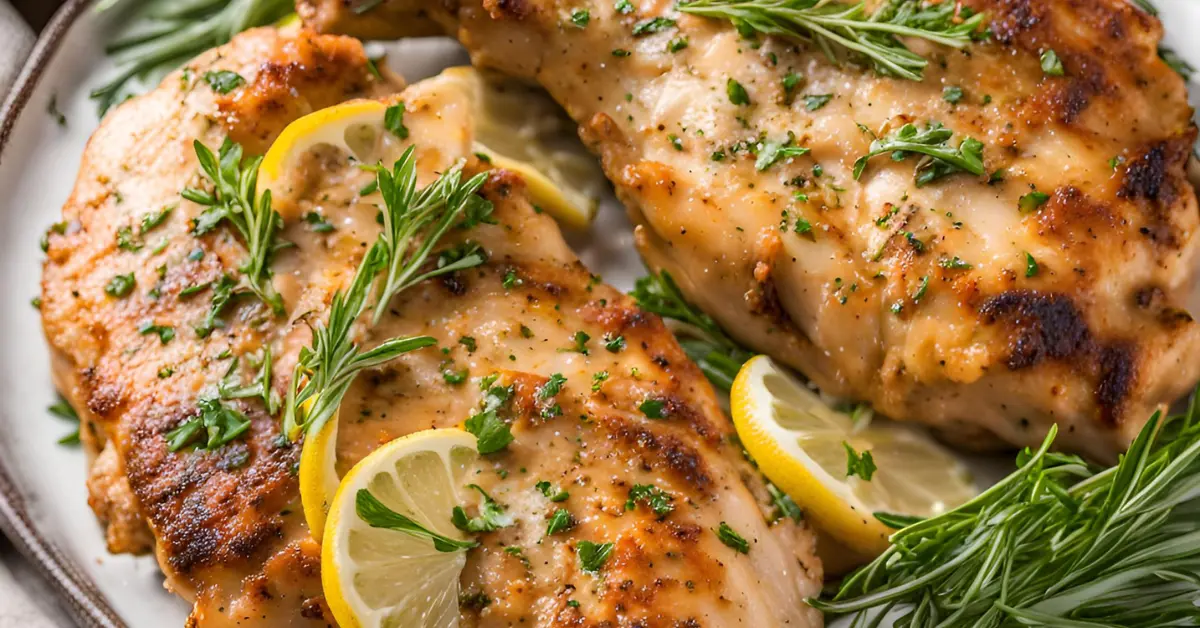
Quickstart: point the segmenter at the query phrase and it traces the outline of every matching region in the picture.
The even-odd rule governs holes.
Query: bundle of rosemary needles
[[[1018,470],[968,503],[946,514],[910,524],[892,535],[892,546],[873,562],[847,578],[832,599],[813,602],[816,607],[830,614],[853,614],[855,628],[879,626],[889,616],[897,627],[973,627],[1050,626],[1066,628],[1200,626],[1200,420],[1195,393],[1187,413],[1162,419],[1156,412],[1115,467],[1099,470],[1078,457],[1050,452],[1054,429],[1036,452],[1023,451],[1018,458]]]
[[[115,58],[119,68],[112,80],[92,91],[90,95],[98,104],[101,115],[131,93],[125,86],[134,78],[151,76],[174,68],[203,51],[230,41],[234,35],[250,28],[274,23],[293,11],[293,0],[150,0],[132,8],[127,35],[119,38],[108,45],[106,52]],[[128,3],[121,0],[102,0],[96,7],[96,11],[109,11]]]

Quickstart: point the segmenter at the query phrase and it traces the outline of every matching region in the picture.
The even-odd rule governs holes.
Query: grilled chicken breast
[[[1056,422],[1060,445],[1107,460],[1123,449],[1154,409],[1186,392],[1197,380],[1199,334],[1191,316],[1198,254],[1196,194],[1184,175],[1195,136],[1183,81],[1157,55],[1162,26],[1127,0],[971,0],[961,3],[985,14],[991,37],[958,51],[915,40],[913,49],[932,59],[922,82],[883,77],[855,65],[833,63],[817,48],[778,38],[743,39],[729,22],[682,14],[667,0],[616,2],[458,0],[436,3],[387,0],[377,21],[392,21],[392,36],[405,34],[413,17],[436,21],[468,47],[476,64],[541,83],[579,124],[637,225],[640,250],[652,268],[670,271],[686,294],[746,345],[795,366],[830,394],[867,401],[889,417],[926,423],[961,443],[977,447],[1038,444]],[[952,147],[969,137],[983,143],[984,176],[957,173],[919,187],[914,181],[915,158],[874,157],[858,180],[852,170],[873,142],[912,122],[921,130],[934,121],[953,131]],[[301,15],[317,28],[337,28],[340,1],[300,0]],[[764,166],[763,153],[788,142],[811,153],[781,157]],[[1039,59],[1052,50],[1063,65],[1062,76],[1045,73]],[[569,18],[578,9],[589,10],[583,26]]]
[[[367,247],[376,239],[379,197],[361,191],[371,177],[329,146],[308,154],[275,199],[291,247],[275,255],[273,281],[288,311],[280,318],[252,297],[240,298],[223,316],[225,324],[203,338],[192,329],[210,307],[208,283],[237,272],[246,251],[228,225],[197,238],[190,231],[202,208],[179,197],[184,187],[205,188],[191,143],[196,139],[213,148],[228,136],[260,154],[285,124],[306,112],[357,97],[387,96],[396,86],[373,75],[358,41],[304,32],[289,37],[267,29],[247,32],[109,114],[87,147],[76,188],[63,210],[65,225],[50,233],[41,309],[59,384],[86,420],[85,440],[98,457],[90,484],[95,512],[109,524],[113,551],[144,551],[151,539],[170,588],[194,603],[189,626],[329,625],[333,621],[321,596],[319,546],[306,529],[297,492],[299,445],[280,437],[280,423],[257,398],[224,401],[250,418],[245,435],[215,450],[169,449],[166,434],[199,414],[198,398],[214,394],[222,378],[253,378],[252,358],[268,346],[276,358],[271,388],[282,394],[299,351],[312,340],[305,318],[325,316],[334,293],[346,287]],[[492,169],[481,193],[495,205],[494,223],[455,232],[445,247],[473,239],[489,256],[482,266],[420,284],[396,297],[380,324],[359,330],[364,347],[394,336],[432,335],[439,344],[360,375],[339,412],[338,455],[342,471],[386,441],[421,429],[458,426],[480,406],[480,381],[493,375],[514,388],[509,411],[515,442],[483,459],[474,480],[514,515],[514,525],[481,536],[462,576],[461,626],[821,626],[821,618],[804,600],[819,593],[821,572],[812,534],[803,523],[774,516],[765,484],[745,459],[709,385],[657,317],[641,312],[623,295],[591,275],[568,249],[552,219],[532,209],[519,176]],[[471,173],[490,167],[472,156],[471,109],[458,83],[431,79],[389,98],[402,103],[423,184],[464,158]],[[580,571],[572,549],[581,539],[615,544],[601,576]],[[669,495],[669,513],[627,501],[637,484],[652,485]],[[217,71],[236,71],[246,82],[223,95],[204,78]],[[547,519],[559,508],[569,511],[574,527],[547,537]],[[716,533],[725,523],[749,543],[747,553],[726,545]],[[535,486],[543,480],[570,493],[568,499],[552,503]],[[126,276],[127,291],[105,290],[115,276]],[[565,379],[556,394],[543,394],[554,375]],[[159,223],[142,221],[165,207],[172,209]]]

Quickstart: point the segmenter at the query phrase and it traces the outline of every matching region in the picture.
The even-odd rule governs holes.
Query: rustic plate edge
[[[92,581],[53,543],[40,534],[29,515],[24,499],[6,465],[0,459],[0,530],[33,565],[66,603],[66,610],[78,624],[85,627],[116,628],[126,625]],[[0,107],[0,163],[19,117],[31,100],[34,91],[70,28],[90,4],[90,0],[68,0],[58,11],[36,42],[12,89]]]

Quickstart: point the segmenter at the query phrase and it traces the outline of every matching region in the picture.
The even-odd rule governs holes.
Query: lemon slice
[[[385,131],[384,122],[387,104],[374,100],[351,100],[304,116],[287,125],[265,154],[260,166],[258,184],[259,190],[270,189],[278,196],[285,175],[294,170],[305,153],[321,145],[335,146],[362,163],[376,163],[393,154],[398,158],[403,149],[398,140]]]
[[[465,539],[451,523],[451,511],[461,502],[458,488],[466,484],[466,475],[478,457],[475,436],[457,429],[432,429],[397,439],[368,455],[346,474],[330,507],[322,550],[322,581],[325,598],[338,624],[344,628],[387,626],[411,628],[441,628],[457,626],[459,613],[459,576],[466,562],[465,550],[438,551],[430,538],[387,527],[373,527],[356,512],[356,501],[363,490],[388,509],[411,520],[428,531],[457,542]]]
[[[796,502],[818,528],[862,554],[877,554],[886,549],[892,530],[873,517],[876,512],[923,517],[937,515],[974,497],[977,492],[964,465],[925,434],[899,426],[879,424],[858,425],[849,415],[833,410],[801,382],[780,368],[766,356],[756,356],[741,368],[731,388],[731,410],[738,436],[765,475]],[[869,451],[877,468],[868,482],[857,475],[848,477],[848,444],[859,455]]]
[[[527,184],[531,197],[538,206],[569,227],[584,228],[592,221],[607,183],[596,159],[574,138],[576,127],[543,91],[513,82],[499,83],[487,80],[472,67],[455,67],[443,71],[441,78],[459,82],[467,89],[475,109],[475,150],[487,157],[497,166],[520,174]]]
[[[299,470],[299,481],[302,510],[312,538],[319,542],[323,540],[326,517],[340,483],[340,479],[336,467],[336,449],[340,411],[332,416],[319,431],[306,435],[302,448]],[[307,401],[303,409],[306,414],[317,398],[313,397]]]
[[[514,84],[499,85],[485,80],[470,68],[450,68],[430,81],[461,90],[473,105],[475,152],[494,165],[519,174],[525,180],[533,203],[570,228],[585,228],[594,217],[599,198],[607,184],[597,161],[576,141],[571,140],[573,126],[544,93]],[[335,146],[362,163],[389,163],[399,158],[406,143],[385,130],[384,120],[388,105],[375,100],[353,100],[311,113],[290,123],[269,148],[260,167],[258,189],[271,189],[277,197],[287,174],[293,171],[305,153],[321,145]]]

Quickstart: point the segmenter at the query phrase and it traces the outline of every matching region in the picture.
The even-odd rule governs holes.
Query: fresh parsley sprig
[[[874,139],[867,154],[859,158],[854,165],[853,175],[856,180],[860,178],[871,158],[889,152],[893,161],[900,161],[913,154],[919,154],[924,156],[917,165],[914,178],[916,185],[920,187],[947,175],[963,171],[982,176],[984,169],[982,156],[983,144],[973,138],[966,138],[957,146],[950,146],[949,142],[954,132],[935,122],[927,125],[923,131],[912,124],[906,124],[891,135]]]
[[[813,601],[815,606],[829,614],[850,614],[868,625],[876,613],[900,612],[896,626],[975,626],[990,628],[1014,626],[1070,626],[1079,628],[1172,626],[1193,623],[1197,616],[1196,600],[1200,598],[1200,414],[1194,397],[1187,413],[1161,420],[1156,412],[1116,466],[1100,471],[1077,457],[1049,452],[1056,431],[1052,430],[1036,453],[1025,450],[1018,458],[1018,470],[973,500],[943,515],[907,525],[891,537],[892,546],[880,557],[845,580],[832,600]]]
[[[677,5],[679,10],[686,13],[730,20],[743,32],[755,32],[812,42],[834,62],[846,56],[867,60],[879,74],[920,81],[928,61],[908,48],[900,38],[918,38],[952,48],[962,48],[971,42],[984,20],[983,14],[975,14],[955,1],[927,4],[918,0],[890,0],[871,13],[867,12],[865,3],[850,4],[828,0],[694,0]]]
[[[729,391],[740,367],[755,354],[742,348],[729,337],[712,318],[686,301],[682,293],[668,271],[639,278],[631,295],[642,310],[684,323],[685,327],[676,330],[676,334],[682,347],[688,355],[701,369],[710,382],[722,390]]]
[[[369,167],[377,173],[378,188],[388,209],[383,214],[384,225],[380,238],[386,262],[386,273],[373,314],[373,325],[378,323],[394,295],[425,280],[482,264],[486,258],[477,247],[453,258],[443,257],[434,268],[422,271],[433,248],[450,228],[462,218],[466,228],[488,220],[493,207],[490,202],[476,194],[486,180],[488,174],[482,173],[463,181],[462,164],[456,165],[426,187],[418,189],[414,147],[410,146],[390,171],[382,166]]]
[[[418,538],[423,538],[432,541],[436,550],[445,553],[455,552],[472,548],[477,546],[478,542],[458,540],[430,530],[411,518],[393,510],[383,503],[366,489],[359,489],[355,496],[355,508],[357,516],[371,527],[399,531]]]
[[[271,24],[295,10],[292,0],[206,0],[183,2],[176,0],[152,0],[137,9],[138,13],[127,21],[132,25],[130,34],[109,44],[105,51],[116,58],[119,67],[115,78],[91,92],[90,97],[97,102],[101,115],[129,93],[126,86],[131,79],[163,72],[210,48],[229,42],[234,35],[249,28]],[[104,11],[121,4],[120,0],[105,0],[97,5],[97,11]]]
[[[270,191],[266,190],[259,197],[256,188],[261,157],[244,159],[241,146],[226,138],[216,155],[198,140],[194,141],[194,147],[201,169],[214,188],[210,191],[186,187],[180,194],[186,199],[207,207],[193,222],[192,233],[198,236],[207,233],[224,221],[228,221],[239,233],[247,250],[247,256],[239,270],[243,273],[243,289],[247,289],[269,306],[276,315],[283,315],[284,309],[282,300],[271,284],[269,265],[273,252],[290,245],[275,238],[283,223],[282,217],[272,209]]]

